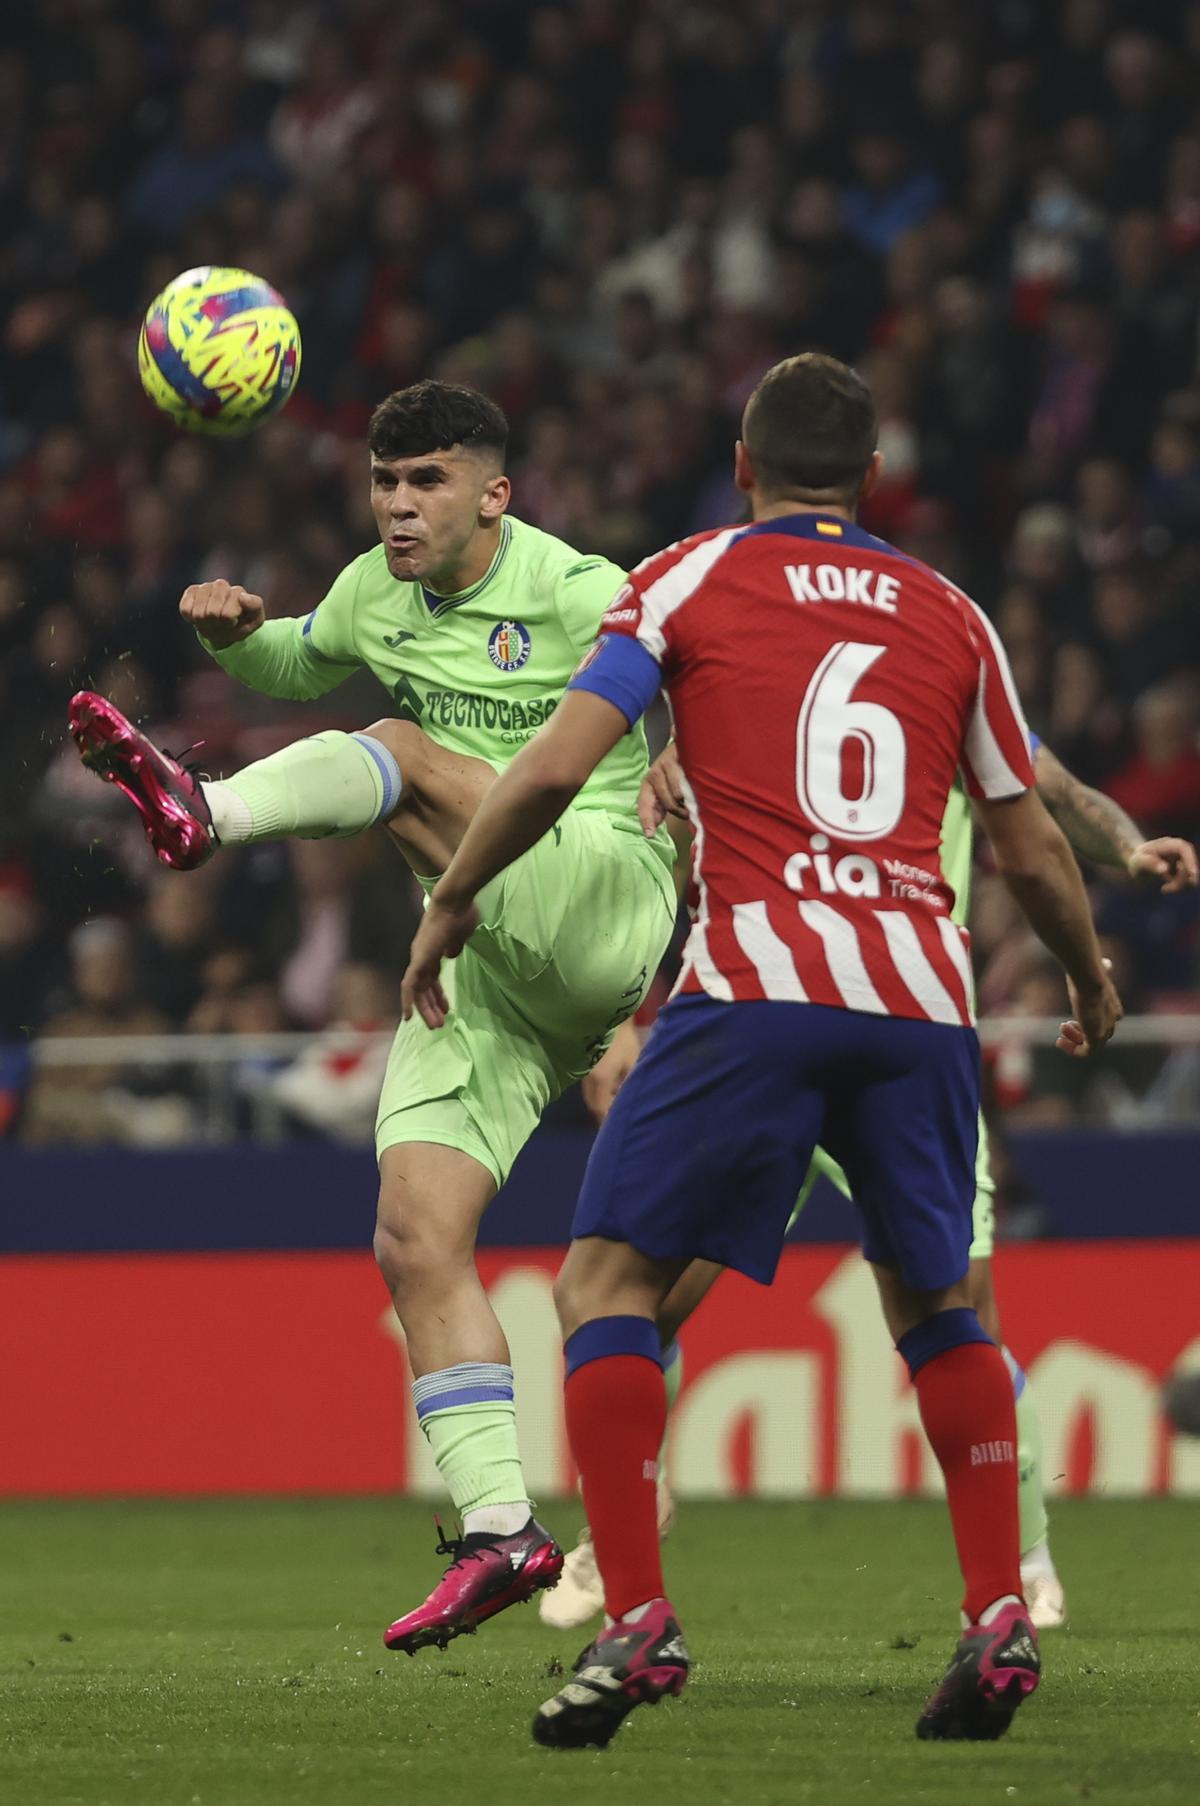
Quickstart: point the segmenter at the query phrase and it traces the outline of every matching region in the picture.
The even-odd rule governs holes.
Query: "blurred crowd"
[[[84,683],[159,726],[172,751],[201,740],[205,767],[226,770],[317,724],[371,721],[385,704],[365,678],[305,711],[237,692],[182,629],[174,606],[185,583],[221,574],[264,594],[271,612],[307,613],[343,564],[372,541],[362,434],[373,402],[428,373],[486,388],[510,414],[516,512],[575,544],[628,563],[683,533],[737,518],[728,467],[741,405],[777,356],[816,346],[856,362],[878,395],[887,472],[865,524],[964,583],[992,613],[1008,645],[1031,723],[1079,776],[1115,795],[1147,831],[1200,832],[1200,4],[1073,0],[965,6],[950,0],[405,0],[139,0],[37,0],[7,13],[0,57],[0,759],[0,1109],[32,1139],[115,1131],[103,1116],[170,1123],[152,1076],[106,1103],[45,1074],[29,1089],[20,1051],[32,1034],[332,1026],[333,1039],[389,1020],[417,901],[383,834],[352,844],[256,848],[184,882],[153,870],[135,826],[62,747],[65,700]],[[302,385],[286,413],[237,447],[178,436],[142,399],[134,365],[136,325],[147,303],[179,269],[214,262],[250,267],[284,291],[304,333]],[[1096,887],[1097,910],[1133,1009],[1193,1007],[1200,959],[1195,898],[1149,898],[1120,884]],[[982,997],[990,1012],[1059,1010],[1058,984],[984,874],[976,928]],[[1012,1109],[1030,1106],[1018,1058],[997,1086]],[[1128,1081],[1135,1100],[1162,1077],[1150,1067]],[[1061,1115],[1090,1108],[1060,1083]]]

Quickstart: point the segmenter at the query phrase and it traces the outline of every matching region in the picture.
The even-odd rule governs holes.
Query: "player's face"
[[[497,472],[492,458],[452,448],[415,457],[391,460],[371,459],[371,505],[392,577],[404,581],[419,581],[446,594],[465,587],[485,573],[496,542],[486,528],[504,513],[510,491],[508,480]],[[482,570],[473,568],[482,560]]]

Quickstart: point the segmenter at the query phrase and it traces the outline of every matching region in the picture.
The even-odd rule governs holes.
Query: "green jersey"
[[[584,556],[550,535],[506,515],[491,566],[477,583],[457,595],[441,596],[391,575],[382,544],[348,564],[309,618],[268,621],[245,641],[215,656],[226,671],[255,690],[276,697],[305,701],[324,694],[362,666],[371,670],[392,697],[392,715],[417,723],[436,743],[502,769],[552,714],[583,654],[594,641],[601,617],[625,579],[622,570],[602,557]],[[636,798],[649,761],[644,731],[640,724],[621,739],[583,786],[575,806],[605,811],[622,825],[637,830]],[[655,846],[668,866],[674,858],[670,837],[662,830]]]
[[[940,844],[941,863],[944,876],[954,893],[955,901],[951,914],[954,922],[961,927],[966,927],[969,912],[973,855],[973,819],[969,800],[960,781],[950,793],[943,820]]]

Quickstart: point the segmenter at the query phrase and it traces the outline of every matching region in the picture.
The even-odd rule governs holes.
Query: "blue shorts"
[[[973,1029],[789,1002],[726,1003],[692,996],[674,1000],[661,1013],[639,1061],[615,1101],[591,1152],[571,1233],[626,1242],[655,1259],[711,1259],[767,1284],[773,1279],[789,1219],[818,1143],[844,1167],[860,1217],[865,1258],[897,1270],[911,1289],[937,1291],[965,1275],[971,1245],[980,1082],[978,1040]]]

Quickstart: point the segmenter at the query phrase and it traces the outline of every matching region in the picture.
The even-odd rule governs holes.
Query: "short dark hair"
[[[775,365],[760,381],[746,405],[742,435],[760,488],[765,492],[801,496],[838,495],[854,503],[877,445],[877,417],[870,388],[854,370],[831,356],[806,352]]]
[[[501,408],[481,393],[468,387],[427,379],[390,394],[375,408],[369,423],[367,442],[372,455],[386,461],[461,447],[468,450],[492,449],[503,467],[508,437],[508,422]]]

